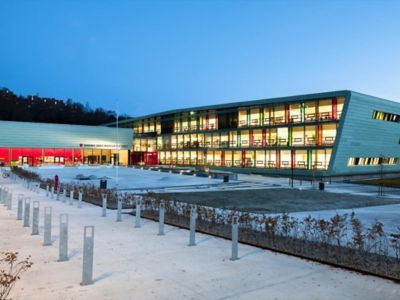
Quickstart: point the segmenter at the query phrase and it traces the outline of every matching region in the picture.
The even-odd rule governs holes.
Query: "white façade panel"
[[[372,118],[374,110],[397,114],[400,114],[400,103],[395,102],[354,92],[352,92],[337,147],[337,151],[331,171],[332,175],[360,174],[365,173],[376,173],[380,172],[380,166],[347,166],[349,157],[400,157],[400,123],[377,120]],[[394,166],[384,165],[384,171],[400,171],[400,163]]]
[[[117,132],[116,128],[100,126],[89,126],[61,124],[40,123],[24,122],[0,121],[0,147],[19,147],[42,148],[90,148],[115,149],[117,141]],[[132,128],[118,128],[118,139],[120,147],[127,150],[131,149],[133,134]]]

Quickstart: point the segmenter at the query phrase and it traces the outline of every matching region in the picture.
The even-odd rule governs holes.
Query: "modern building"
[[[234,171],[303,176],[333,176],[400,171],[398,160],[400,153],[400,104],[395,102],[350,91],[331,92],[207,106],[173,110],[122,121],[120,125],[124,127],[132,127],[134,131],[132,163],[183,166],[206,166]]]
[[[133,133],[131,129],[119,129],[117,134],[116,129],[102,126],[89,126],[56,124],[23,122],[0,121],[0,165],[19,165],[26,164],[34,166],[46,164],[61,164],[65,165],[88,164],[116,164],[119,153],[119,163],[124,166],[129,164]]]

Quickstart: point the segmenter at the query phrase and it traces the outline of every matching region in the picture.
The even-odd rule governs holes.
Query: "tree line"
[[[101,108],[92,109],[88,104],[84,105],[71,99],[67,99],[66,101],[53,98],[34,96],[21,96],[14,93],[6,88],[0,88],[0,120],[9,121],[41,122],[48,123],[70,124],[87,125],[98,125],[116,121],[116,113],[111,110],[105,110]],[[127,115],[121,115],[118,120],[123,120],[130,117]]]

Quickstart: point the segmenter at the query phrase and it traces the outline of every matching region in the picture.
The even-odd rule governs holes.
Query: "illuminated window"
[[[377,111],[373,111],[373,113],[372,118],[376,120],[380,120],[392,122],[400,122],[400,115],[385,112]]]
[[[350,157],[348,160],[348,166],[369,166],[388,165],[397,165],[398,161],[398,157]]]

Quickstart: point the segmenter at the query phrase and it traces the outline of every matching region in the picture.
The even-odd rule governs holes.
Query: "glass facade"
[[[110,149],[91,149],[79,148],[75,149],[67,148],[4,148],[6,147],[0,149],[0,164],[5,165],[22,165],[24,164],[32,166],[36,166],[48,164],[56,164],[70,166],[78,164],[115,164],[117,151],[119,153],[120,165],[129,165],[129,150],[122,150],[118,151]]]
[[[174,165],[184,165],[251,168],[276,169],[327,170],[341,117],[344,103],[344,97],[333,97],[335,98],[309,100],[235,107],[214,110],[186,111],[170,115],[138,120],[134,124],[134,132],[133,151],[158,153],[157,164]]]

